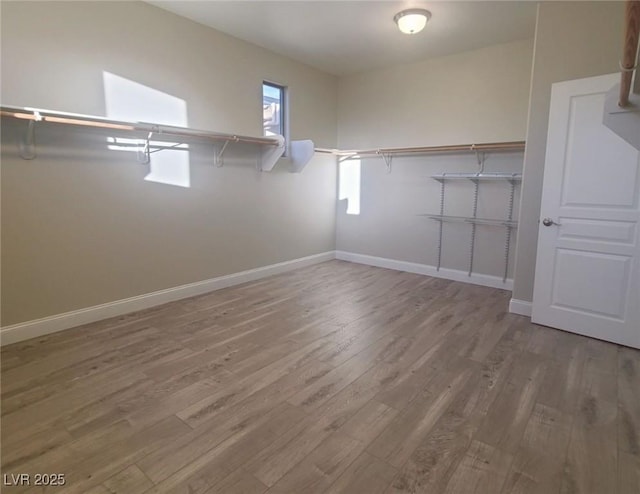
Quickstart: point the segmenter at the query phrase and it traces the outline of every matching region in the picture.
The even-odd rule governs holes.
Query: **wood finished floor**
[[[506,313],[509,292],[338,261],[332,261],[270,278],[2,348],[2,473],[65,473],[67,484],[44,492],[113,493],[388,493],[541,493],[637,494],[640,490],[640,352],[531,324],[527,318]],[[43,492],[33,487],[4,487],[3,492]]]

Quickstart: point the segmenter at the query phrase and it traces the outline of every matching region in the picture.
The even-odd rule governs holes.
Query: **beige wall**
[[[527,136],[527,144],[524,163],[524,175],[516,259],[513,299],[531,301],[533,292],[539,215],[548,123],[551,83],[610,73],[617,71],[622,48],[623,2],[542,2],[539,6],[536,32]]]
[[[134,153],[106,149],[106,134],[43,125],[37,132],[39,158],[30,162],[18,158],[15,144],[24,126],[3,121],[2,171],[2,324],[8,325],[335,249],[336,170],[332,158],[318,157],[300,174],[289,174],[283,162],[271,173],[257,173],[254,154],[229,150],[224,168],[212,167],[212,148],[193,143],[188,153],[191,187],[185,188],[146,181],[149,167],[136,163]],[[264,78],[289,85],[291,138],[311,138],[320,146],[336,146],[336,78],[141,2],[2,2],[2,103],[105,116],[104,70],[186,101],[189,127],[252,135],[261,134],[261,83]]]
[[[501,141],[524,140],[525,134],[533,40],[524,40],[412,64],[368,72],[341,79],[339,86],[339,144],[341,148],[456,144]],[[438,223],[418,215],[439,212],[440,185],[429,175],[446,172],[476,172],[478,167],[475,155],[462,154],[448,156],[394,157],[391,174],[387,174],[383,159],[367,159],[362,162],[361,215],[346,215],[346,203],[339,204],[337,215],[337,249],[380,257],[429,265],[437,265]],[[475,272],[502,277],[504,261],[505,230],[497,227],[477,227]],[[446,224],[444,230],[443,267],[465,271],[468,267],[470,224]],[[491,218],[506,218],[509,185],[504,183],[481,183],[478,215]],[[447,183],[445,214],[469,216],[472,210],[473,186],[470,182]],[[494,154],[487,157],[486,170],[518,172],[522,169],[522,152],[503,155]]]
[[[517,140],[524,140],[530,77],[533,40],[528,39],[411,64],[397,66],[341,78],[339,84],[339,113],[338,132],[340,148],[438,145]]]

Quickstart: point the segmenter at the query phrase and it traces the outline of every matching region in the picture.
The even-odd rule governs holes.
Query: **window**
[[[272,136],[278,134],[286,138],[285,133],[285,94],[286,88],[276,84],[268,82],[263,82],[263,127],[265,136]]]

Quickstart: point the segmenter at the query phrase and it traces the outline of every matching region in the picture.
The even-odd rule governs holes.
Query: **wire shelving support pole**
[[[439,221],[439,229],[438,246],[437,267],[437,271],[439,271],[441,266],[442,250],[443,226],[443,221]],[[445,181],[444,179],[440,181],[441,186],[440,191],[440,214],[441,218],[444,214],[445,194]],[[442,177],[444,178],[445,173]]]
[[[473,220],[471,227],[470,254],[469,252],[469,267],[468,276],[471,276],[473,271],[476,230],[476,222]],[[471,180],[474,184],[474,194],[472,218],[477,219],[477,213],[479,189],[479,178],[471,178]],[[484,172],[486,156],[485,152],[474,149],[475,151],[478,164],[478,170],[477,175],[482,175]]]
[[[513,220],[513,213],[514,201],[516,182],[515,180],[510,180],[510,191],[508,211],[508,220],[509,222],[506,227],[507,228],[505,244],[504,259],[504,265],[503,282],[507,282],[506,281],[508,275],[510,248],[512,233],[512,227],[510,222]]]
[[[470,250],[469,257],[469,267],[468,276],[471,276],[473,270],[474,258],[475,243],[476,231],[476,223],[472,221],[471,228]],[[478,195],[479,193],[479,180],[472,180],[474,184],[474,198],[473,205],[472,218],[477,218]]]

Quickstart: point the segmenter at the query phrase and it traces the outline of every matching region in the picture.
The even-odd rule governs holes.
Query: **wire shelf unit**
[[[513,219],[514,200],[516,187],[522,180],[522,173],[496,172],[484,172],[484,155],[479,161],[480,171],[476,173],[467,173],[463,172],[435,174],[430,177],[440,183],[440,207],[439,214],[426,214],[420,215],[439,222],[437,270],[441,269],[443,246],[443,223],[465,223],[471,226],[469,246],[468,277],[473,273],[475,252],[476,230],[477,226],[487,226],[500,227],[505,229],[503,282],[506,282],[508,274],[509,260],[513,229],[517,228],[518,222]],[[505,219],[495,219],[477,217],[478,207],[479,184],[484,181],[507,181],[510,185],[509,197]],[[471,216],[454,216],[445,214],[445,202],[446,182],[452,180],[470,180],[474,184],[472,212]]]

